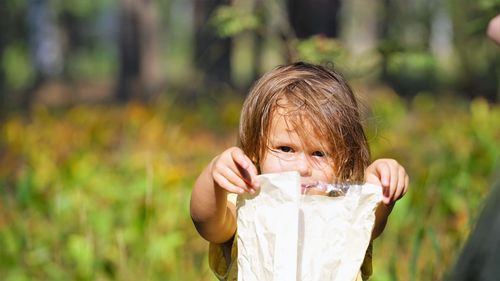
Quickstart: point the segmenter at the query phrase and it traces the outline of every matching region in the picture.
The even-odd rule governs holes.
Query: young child
[[[300,62],[278,67],[264,75],[253,87],[243,105],[240,122],[238,147],[229,148],[213,159],[197,179],[192,192],[191,203],[191,216],[195,226],[201,236],[210,242],[209,257],[210,267],[220,280],[237,280],[236,220],[235,199],[230,194],[256,193],[260,187],[255,177],[259,174],[292,171],[298,171],[301,178],[301,184],[305,186],[319,182],[369,182],[383,187],[384,202],[377,207],[375,225],[372,235],[372,240],[378,237],[384,229],[389,215],[396,201],[404,195],[408,187],[408,175],[399,163],[391,159],[380,159],[369,165],[369,148],[361,123],[356,99],[346,80],[336,71],[315,65]],[[366,280],[371,274],[371,242],[358,277]]]

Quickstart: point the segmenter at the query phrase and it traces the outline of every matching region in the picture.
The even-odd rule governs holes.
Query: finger
[[[382,186],[381,182],[377,173],[374,168],[371,168],[365,172],[365,182],[368,183],[380,186]]]
[[[248,168],[251,162],[246,156],[241,149],[237,148],[231,151],[231,156],[234,162],[241,167],[241,168],[246,169]]]
[[[406,194],[407,190],[408,192],[409,184],[409,177],[407,173],[405,176],[405,180],[404,193],[402,194]]]
[[[376,166],[376,170],[378,175],[380,179],[381,184],[383,188],[383,193],[384,197],[388,197],[390,190],[390,168],[388,164],[384,162],[383,162]]]
[[[234,185],[238,186],[242,188],[247,192],[254,194],[256,193],[259,187],[259,184],[256,178],[257,170],[253,164],[247,156],[243,154],[244,159],[249,165],[247,169],[243,169],[234,159],[232,166],[224,168],[226,169],[225,174],[227,175],[227,179]]]
[[[370,183],[375,184],[382,186],[388,186],[389,184],[388,178],[389,172],[389,167],[388,163],[386,159],[379,159],[377,160],[376,160],[366,168],[365,173],[365,181]]]
[[[388,198],[391,200],[389,201],[393,201],[395,192],[396,192],[398,185],[399,172],[399,168],[396,166],[392,165],[391,167],[390,165],[390,181]]]
[[[247,169],[249,168],[250,164],[250,162],[243,152],[239,149],[236,149],[232,151],[231,156],[237,169],[241,175],[243,180],[248,184],[251,185],[251,176]]]
[[[249,176],[250,176],[251,187],[255,189],[258,189],[260,186],[260,184],[258,180],[257,179],[258,171],[256,167],[250,159],[246,156],[244,157],[247,157],[247,161],[250,163],[248,168],[245,170],[247,171]]]
[[[405,183],[406,172],[405,172],[404,168],[400,167],[399,169],[398,178],[397,188],[396,188],[392,201],[394,201],[398,200],[403,197],[404,193]]]
[[[383,187],[388,187],[390,183],[389,178],[390,180],[390,167],[386,162],[382,161],[375,167],[376,172],[378,175],[380,179],[380,181]]]
[[[242,172],[243,181],[245,182],[246,186],[252,194],[256,192],[257,192],[260,187],[260,184],[257,179],[256,176],[251,176],[252,172],[248,171],[250,170],[248,169],[244,170],[240,170],[241,174]],[[243,173],[245,174],[243,177]]]
[[[250,188],[251,188],[250,184],[247,183],[247,181],[241,173],[241,169],[237,164],[236,167],[232,167],[232,169],[228,167],[226,171],[225,170],[226,179],[234,185],[243,188],[245,191],[250,192]]]
[[[252,176],[248,170],[249,169],[244,169],[244,168],[238,165],[236,165],[237,169],[241,176],[241,178],[244,182],[246,186],[247,184],[250,188],[251,187],[253,186],[252,181]]]
[[[255,178],[257,175],[257,169],[248,156],[245,155],[241,149],[236,149],[231,153],[237,168],[242,177],[242,178],[249,187],[253,187],[255,188],[259,186],[258,182]]]
[[[258,175],[258,171],[257,168],[254,163],[245,155],[245,157],[247,157],[247,161],[249,162],[249,167],[247,169],[253,180]],[[255,181],[256,184],[259,184],[257,183],[259,182]]]
[[[216,183],[222,188],[228,191],[229,192],[239,194],[244,194],[246,190],[239,186],[237,186],[233,184],[225,177],[221,174],[214,174],[213,177]]]

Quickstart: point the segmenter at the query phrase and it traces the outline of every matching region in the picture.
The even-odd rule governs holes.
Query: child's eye
[[[288,153],[293,152],[292,148],[287,146],[279,146],[278,149],[279,150],[283,152],[284,152]]]
[[[321,151],[316,151],[312,153],[312,156],[320,157],[324,157],[325,155],[325,153]]]

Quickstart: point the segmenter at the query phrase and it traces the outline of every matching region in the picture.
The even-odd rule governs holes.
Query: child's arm
[[[365,178],[366,182],[382,186],[383,190],[383,204],[380,203],[376,211],[376,219],[374,228],[372,234],[372,239],[377,238],[384,230],[389,216],[396,201],[403,197],[408,188],[409,182],[409,177],[404,168],[396,161],[392,159],[378,159],[371,164],[365,171]]]
[[[242,150],[236,147],[231,147],[213,159],[200,175],[196,181],[191,196],[190,211],[192,219],[196,228],[202,237],[211,242],[222,243],[231,239],[236,231],[235,206],[227,203],[227,192],[242,194],[247,191],[253,193],[259,184],[255,181],[257,170],[248,157],[244,154]]]

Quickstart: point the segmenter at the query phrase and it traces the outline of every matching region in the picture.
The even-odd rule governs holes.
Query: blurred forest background
[[[500,0],[385,0],[381,1],[343,0],[231,0],[25,0],[1,0],[0,5],[0,225],[0,280],[215,280],[207,265],[207,243],[196,234],[188,210],[191,186],[201,169],[221,150],[235,143],[241,103],[253,81],[264,72],[279,64],[300,60],[326,64],[344,71],[360,98],[373,158],[394,157],[404,165],[411,177],[411,190],[397,205],[384,234],[374,243],[374,280],[445,280],[474,225],[492,184],[499,175],[500,133],[500,48],[485,36],[487,22],[500,11]]]

